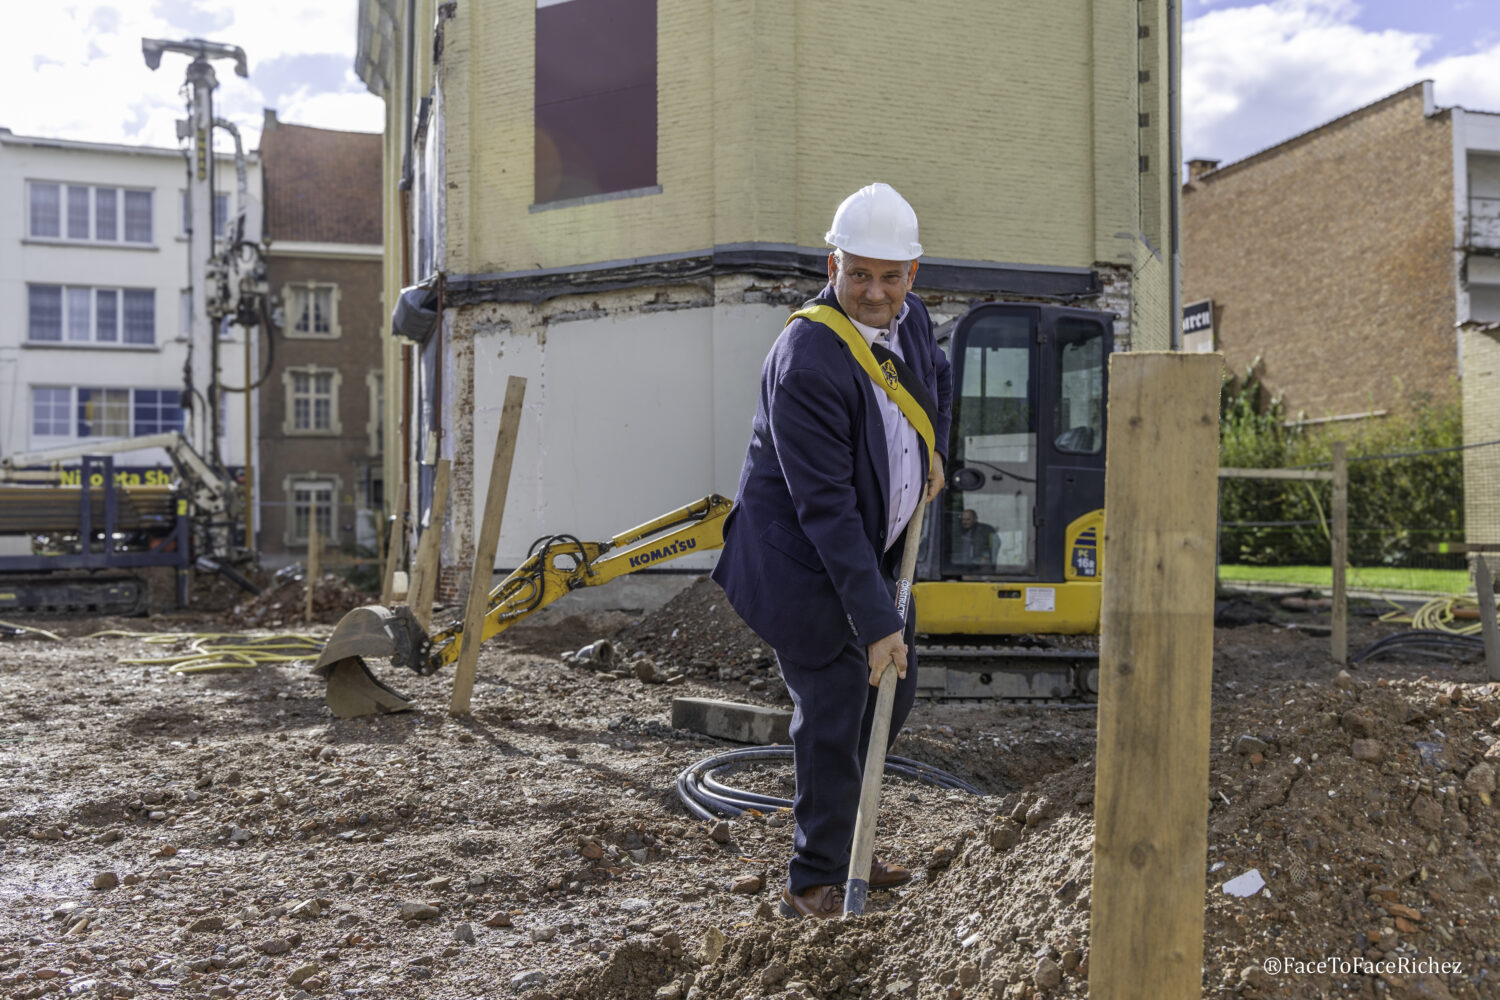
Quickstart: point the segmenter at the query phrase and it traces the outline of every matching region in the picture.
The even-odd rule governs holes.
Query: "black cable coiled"
[[[683,770],[676,781],[679,796],[687,810],[698,818],[711,821],[720,816],[737,816],[749,809],[767,811],[791,808],[792,802],[787,799],[736,789],[718,780],[714,773],[750,761],[792,759],[792,748],[790,744],[736,749],[707,758]],[[982,795],[981,790],[951,774],[926,764],[903,757],[886,756],[885,771],[941,787]]]
[[[1383,637],[1367,646],[1352,657],[1350,663],[1357,663],[1383,655],[1397,649],[1426,649],[1430,651],[1477,653],[1483,653],[1483,640],[1477,636],[1461,635],[1434,629],[1417,629],[1400,632]]]

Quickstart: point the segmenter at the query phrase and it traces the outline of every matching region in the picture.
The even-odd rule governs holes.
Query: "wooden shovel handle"
[[[845,895],[844,916],[863,914],[868,892],[868,879],[873,856],[873,843],[894,699],[898,680],[898,670],[887,667],[880,676],[876,706],[866,757]],[[925,496],[919,503],[909,523],[903,552],[897,598],[897,610],[902,615],[903,629],[910,609],[911,589],[927,503]]]

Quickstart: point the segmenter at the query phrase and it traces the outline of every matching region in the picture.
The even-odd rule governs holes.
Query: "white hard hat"
[[[910,204],[887,183],[874,183],[860,189],[847,197],[837,209],[830,229],[825,236],[825,242],[847,252],[872,259],[906,261],[918,259],[923,251],[918,239],[918,223],[916,214]]]

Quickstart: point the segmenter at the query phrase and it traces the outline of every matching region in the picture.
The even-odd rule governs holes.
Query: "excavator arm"
[[[601,542],[584,542],[564,534],[537,541],[525,561],[490,591],[480,642],[487,641],[573,590],[607,583],[641,569],[650,568],[693,552],[712,550],[721,546],[723,521],[732,508],[732,501],[718,495],[711,495]],[[325,646],[313,670],[327,679],[327,701],[334,714],[342,718],[382,712],[405,711],[413,706],[408,698],[377,680],[364,660],[383,657],[426,676],[458,660],[464,623],[457,621],[429,635],[408,607],[365,606],[346,613]]]

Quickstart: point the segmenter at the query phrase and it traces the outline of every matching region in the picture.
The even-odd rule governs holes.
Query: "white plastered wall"
[[[474,343],[474,458],[473,525],[481,520],[507,376],[522,375],[529,381],[495,566],[515,567],[536,537],[568,533],[585,540],[602,540],[711,493],[734,496],[757,399],[761,364],[789,311],[783,306],[738,303],[656,312],[633,312],[548,323],[544,334],[476,324]],[[714,563],[714,553],[681,557],[669,565],[679,569],[706,569]]]

